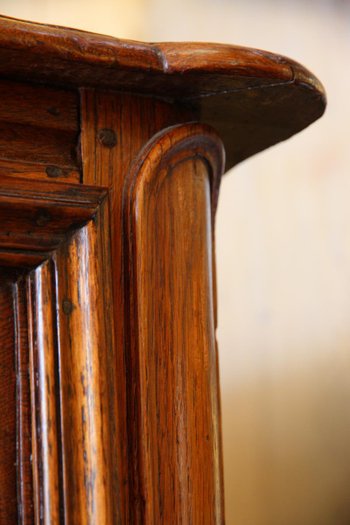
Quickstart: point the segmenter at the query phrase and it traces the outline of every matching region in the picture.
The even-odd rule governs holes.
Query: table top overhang
[[[298,63],[285,57],[260,50],[231,45],[202,43],[144,43],[99,35],[83,31],[23,21],[6,17],[0,17],[0,75],[5,78],[71,87],[89,86],[158,97],[192,106],[197,109],[200,121],[214,126],[222,137],[227,155],[226,170],[248,157],[291,136],[309,125],[323,114],[326,104],[325,89],[315,76]]]

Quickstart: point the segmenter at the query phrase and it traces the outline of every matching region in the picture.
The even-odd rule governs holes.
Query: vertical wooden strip
[[[120,483],[120,499],[122,523],[130,524],[130,509],[136,505],[129,493],[130,479],[130,460],[127,406],[126,363],[131,357],[125,352],[125,326],[124,285],[123,236],[123,217],[122,213],[124,182],[130,166],[140,150],[156,132],[179,121],[193,119],[193,111],[147,97],[141,97],[125,94],[84,89],[81,92],[81,134],[83,177],[83,184],[95,184],[109,187],[110,236],[111,256],[113,263],[112,273],[114,313],[114,332],[116,348],[116,369],[118,373],[115,379],[118,410],[116,425],[118,435],[116,453],[118,460],[118,472]],[[115,134],[115,142],[113,146],[104,144],[100,134],[104,130],[108,130]]]
[[[75,234],[56,254],[58,281],[57,306],[59,317],[61,397],[63,442],[63,462],[65,494],[65,520],[70,525],[120,524],[119,509],[119,491],[115,452],[116,447],[115,406],[116,397],[113,388],[115,373],[115,360],[112,324],[113,306],[110,297],[111,286],[109,253],[104,240],[104,232],[109,231],[107,212],[102,210],[94,220]]]
[[[0,498],[0,525],[4,525],[17,522],[17,501],[16,478],[16,363],[14,310],[13,283],[4,273],[1,268],[0,285],[0,332],[1,336],[0,347],[0,441],[1,445],[0,450],[0,481],[1,485]]]
[[[40,523],[47,525],[60,524],[62,501],[60,462],[60,423],[57,408],[57,398],[59,390],[57,380],[57,345],[55,295],[52,261],[48,260],[31,273],[32,337],[32,361],[35,383],[34,387],[36,420],[35,429],[37,443],[36,447],[37,489],[39,493],[39,506],[37,510]]]
[[[31,433],[32,439],[33,493],[34,521],[35,525],[40,525],[41,514],[40,487],[39,465],[40,459],[40,445],[37,438],[37,382],[37,378],[34,337],[35,331],[35,321],[34,302],[32,277],[28,274],[27,281],[27,305],[28,327],[29,359],[30,389],[31,413]]]
[[[150,524],[187,523],[220,524],[224,522],[220,430],[220,416],[215,337],[212,254],[212,228],[219,180],[224,163],[222,146],[216,135],[209,129],[199,125],[192,124],[171,128],[153,138],[133,166],[127,185],[126,228],[130,249],[130,277],[128,295],[130,303],[130,340],[132,391],[134,397],[129,404],[129,413],[134,425],[131,429],[136,467],[134,474],[135,507],[134,522]]]
[[[27,301],[27,294],[26,277],[22,276],[17,281],[14,286],[15,300],[16,324],[16,347],[17,369],[17,481],[18,501],[19,523],[22,525],[34,525],[34,516],[32,458],[32,443],[31,426],[32,416],[31,412],[30,367],[28,328]]]

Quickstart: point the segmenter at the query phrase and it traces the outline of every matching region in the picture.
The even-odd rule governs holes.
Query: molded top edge
[[[246,77],[264,78],[281,82],[292,81],[293,79],[302,80],[324,94],[324,89],[316,77],[301,65],[285,57],[261,50],[239,46],[222,44],[184,42],[174,43],[146,43],[121,39],[80,30],[31,22],[0,16],[0,57],[3,49],[22,50],[27,54],[57,58],[70,62],[79,62],[87,65],[130,70],[136,69],[149,73],[160,73],[167,74],[196,72],[225,74]]]
[[[5,77],[59,85],[80,87],[89,86],[162,97],[191,104],[197,108],[198,120],[215,127],[221,135],[225,145],[228,168],[259,151],[287,138],[310,124],[323,114],[326,103],[325,90],[317,78],[303,66],[292,60],[277,54],[234,45],[203,43],[144,43],[95,34],[84,31],[24,21],[0,16],[0,75]]]

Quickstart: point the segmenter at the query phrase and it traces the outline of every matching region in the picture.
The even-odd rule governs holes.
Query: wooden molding
[[[118,484],[115,454],[115,365],[113,332],[110,328],[113,322],[113,304],[110,295],[111,286],[108,213],[105,189],[78,185],[2,178],[0,190],[0,216],[3,226],[0,238],[0,263],[15,271],[13,296],[17,357],[17,463],[19,517],[25,525],[34,523],[51,524],[65,523],[76,524],[118,523]]]
[[[84,32],[0,17],[0,372],[0,522],[27,525],[155,525],[176,523],[214,525],[224,524],[218,372],[215,334],[216,316],[214,219],[221,173],[253,154],[291,136],[322,115],[326,97],[322,86],[310,72],[290,59],[262,51],[223,44],[169,43],[149,44],[120,40]]]
[[[97,88],[150,96],[186,105],[196,112],[195,119],[212,126],[219,132],[225,146],[227,161],[226,170],[259,151],[288,138],[310,124],[324,113],[326,101],[324,88],[315,76],[303,66],[286,57],[265,51],[233,45],[185,42],[147,43],[124,40],[77,30],[0,17],[0,73],[6,78],[42,83],[73,88]],[[49,151],[50,155],[55,154],[55,162],[60,161],[69,166],[73,164],[65,145],[75,139],[67,132],[59,151]]]
[[[128,394],[128,406],[129,434],[132,439],[129,457],[133,463],[130,468],[133,473],[133,523],[153,524],[158,523],[223,523],[223,491],[221,475],[220,408],[218,387],[214,311],[214,279],[212,245],[213,224],[218,188],[224,164],[223,146],[214,131],[203,125],[193,123],[169,128],[156,135],[145,147],[135,162],[126,181],[124,199],[125,236],[129,255],[128,268],[129,281],[125,301],[129,305]]]
[[[15,179],[2,176],[0,188],[0,219],[1,223],[0,240],[0,264],[13,267],[31,267],[42,262],[49,257],[49,252],[57,248],[61,242],[65,242],[67,235],[72,233],[88,221],[95,217],[100,206],[106,196],[106,190],[102,188],[52,182],[27,179]]]

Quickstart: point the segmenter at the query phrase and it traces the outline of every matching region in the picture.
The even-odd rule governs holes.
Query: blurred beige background
[[[0,0],[0,13],[38,21],[72,26],[122,37],[144,40],[192,40],[226,42],[263,48],[291,56],[311,69],[325,83],[330,104],[324,118],[294,138],[243,163],[223,180],[217,219],[217,245],[219,300],[219,337],[222,393],[227,525],[350,525],[350,241],[350,138],[348,130],[350,118],[350,8],[347,0],[236,0],[84,0]]]

